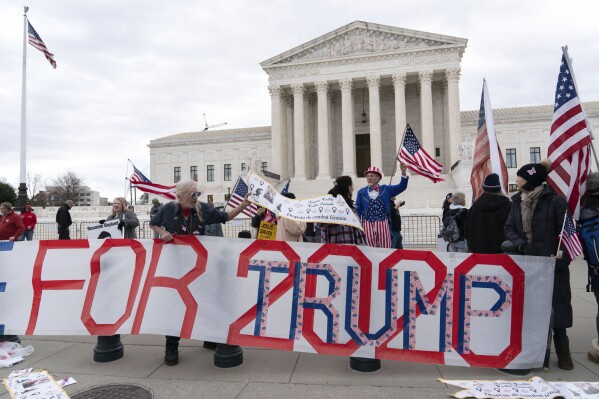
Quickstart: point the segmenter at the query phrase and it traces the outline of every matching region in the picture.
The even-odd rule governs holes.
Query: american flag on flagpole
[[[508,173],[506,165],[495,134],[493,116],[490,101],[490,97],[485,80],[483,80],[483,87],[478,123],[478,130],[476,138],[471,176],[470,180],[473,192],[473,201],[482,195],[482,188],[485,177],[492,173],[498,173],[503,190],[507,190],[508,178]]]
[[[551,129],[548,157],[552,164],[552,170],[547,179],[548,184],[560,195],[566,198],[574,219],[578,219],[579,215],[582,197],[586,191],[586,181],[590,168],[590,153],[589,146],[591,142],[590,132],[585,115],[580,102],[566,49],[564,47],[564,53],[562,57],[556,90],[553,119]]]
[[[141,191],[157,195],[162,196],[171,200],[176,200],[176,193],[175,186],[166,186],[158,184],[153,183],[139,170],[132,164],[134,169],[134,171],[129,180],[132,186],[140,190]]]
[[[397,158],[401,162],[405,163],[410,170],[416,173],[431,179],[434,183],[445,180],[440,177],[440,175],[443,166],[433,159],[420,145],[410,126],[408,125],[405,133],[403,142]]]
[[[229,206],[230,207],[235,208],[240,205],[243,201],[249,190],[248,186],[243,179],[239,177],[235,185],[228,202],[225,207]],[[250,217],[255,216],[258,207],[252,203],[241,212]]]
[[[571,260],[572,261],[576,259],[583,251],[583,249],[577,233],[575,229],[574,224],[572,218],[568,215],[566,215],[564,224],[562,232],[560,233],[560,237],[562,244],[566,249]]]
[[[34,47],[43,53],[54,69],[56,69],[57,64],[54,58],[54,54],[50,53],[46,46],[41,38],[30,23],[31,22],[27,21],[28,25],[28,42]]]

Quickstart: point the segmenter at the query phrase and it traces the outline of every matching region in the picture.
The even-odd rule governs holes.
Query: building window
[[[267,162],[261,162],[261,172],[264,173],[267,169]]]
[[[506,150],[506,164],[507,168],[517,168],[516,149],[514,148],[509,148],[507,149]]]
[[[516,192],[517,190],[517,185],[515,184],[509,184],[508,187],[509,192]]]
[[[230,198],[230,194],[224,194],[224,201],[227,202],[228,202]]]
[[[197,166],[190,166],[190,177],[192,180],[197,181],[198,179],[198,173]]]
[[[540,147],[531,147],[530,150],[530,162],[533,163],[539,163],[541,160],[541,156]]]
[[[246,163],[241,163],[241,170],[242,172],[246,171]]]
[[[213,199],[213,195],[207,195],[207,201],[208,203],[212,203],[214,202]]]
[[[435,149],[435,155],[436,157],[440,157],[441,156],[440,149],[441,148],[437,147]]]
[[[213,182],[214,180],[214,165],[207,165],[207,181],[209,182]]]
[[[231,181],[231,164],[224,164],[224,181]]]
[[[174,183],[178,183],[181,179],[181,167],[174,167]]]

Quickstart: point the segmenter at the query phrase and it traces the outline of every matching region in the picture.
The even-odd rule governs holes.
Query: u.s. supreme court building
[[[291,189],[299,199],[323,195],[332,187],[332,180],[339,175],[352,175],[357,189],[366,184],[362,173],[371,165],[379,166],[384,173],[383,183],[387,184],[395,166],[396,154],[407,123],[411,125],[422,146],[444,166],[443,182],[435,184],[424,177],[412,174],[408,190],[401,195],[408,209],[439,209],[446,192],[464,191],[471,198],[470,176],[474,143],[478,121],[478,110],[460,111],[460,64],[467,45],[467,39],[356,21],[260,63],[268,75],[271,104],[271,126],[175,134],[150,141],[151,181],[170,185],[181,179],[191,178],[199,181],[204,193],[202,200],[222,203],[240,175],[246,175],[249,169],[280,176],[281,181],[291,178]],[[497,135],[509,172],[510,190],[515,190],[515,173],[520,166],[546,158],[553,105],[495,109],[493,113]],[[582,103],[594,131],[599,125],[599,101]]]

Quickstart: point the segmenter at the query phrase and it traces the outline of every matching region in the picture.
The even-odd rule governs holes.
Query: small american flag
[[[408,124],[405,134],[402,146],[399,153],[398,158],[399,161],[405,163],[410,170],[431,179],[434,183],[445,180],[440,177],[442,169],[442,165],[429,156],[424,149],[422,149],[417,139],[410,126]]]
[[[548,176],[547,183],[560,195],[566,198],[574,218],[578,218],[583,195],[586,191],[586,181],[590,168],[590,156],[588,147],[591,142],[589,127],[576,90],[573,74],[569,66],[567,52],[564,48],[558,78],[554,106],[554,111],[548,150],[548,157],[552,164],[552,171]]]
[[[249,190],[248,186],[243,179],[239,177],[236,183],[233,191],[226,206],[231,206],[229,207],[235,208],[240,205],[243,201]],[[241,212],[249,217],[253,217],[256,215],[257,207],[256,205],[252,203]]]
[[[567,214],[562,232],[560,236],[563,245],[566,249],[571,260],[572,261],[576,259],[583,251],[581,243],[575,229],[574,224],[572,218]]]
[[[158,184],[153,183],[139,170],[133,165],[134,171],[130,178],[130,182],[132,186],[140,190],[140,191],[158,195],[172,200],[176,200],[176,191],[175,186],[166,186]]]
[[[50,53],[47,48],[43,41],[31,24],[27,20],[28,26],[28,31],[29,43],[34,47],[40,51],[43,52],[46,58],[50,63],[55,70],[57,65],[54,58],[54,54]]]

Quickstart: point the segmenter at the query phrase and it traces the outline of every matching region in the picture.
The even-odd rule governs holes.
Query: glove
[[[122,231],[122,230],[126,225],[125,221],[123,220],[121,220],[118,225],[118,229]]]
[[[519,247],[520,252],[526,255],[534,256],[537,255],[537,254],[534,248],[530,245],[528,243],[524,243],[525,244],[521,244]]]
[[[98,223],[100,224],[104,224],[105,223],[105,219],[101,219],[101,221],[100,219]]]

